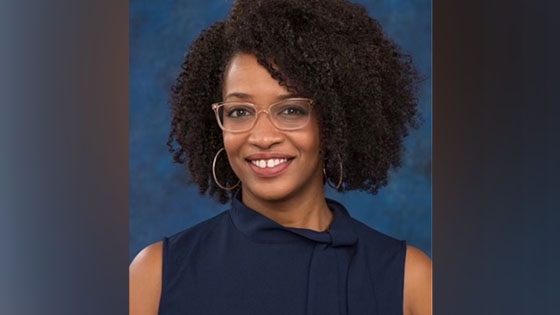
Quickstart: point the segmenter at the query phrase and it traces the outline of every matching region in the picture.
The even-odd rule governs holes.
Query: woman
[[[147,247],[133,261],[130,268],[130,314],[355,314],[431,314],[431,261],[420,251],[355,221],[341,204],[325,198],[324,185],[328,184],[339,191],[362,190],[375,193],[387,183],[387,170],[400,165],[402,141],[416,121],[415,72],[410,62],[382,32],[377,22],[370,18],[362,7],[339,0],[305,1],[276,0],[258,1],[238,0],[226,20],[216,23],[203,33],[190,48],[172,94],[173,119],[169,142],[176,162],[187,164],[193,181],[204,192],[224,203],[231,200],[231,208],[218,216]]]

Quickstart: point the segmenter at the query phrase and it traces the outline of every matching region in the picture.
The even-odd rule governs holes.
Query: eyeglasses
[[[214,111],[219,125],[222,130],[230,132],[245,132],[251,130],[255,125],[258,117],[261,112],[268,114],[270,120],[274,126],[280,130],[291,131],[305,127],[310,120],[313,100],[305,98],[290,98],[272,104],[266,109],[258,110],[255,104],[244,102],[222,102],[211,104]]]

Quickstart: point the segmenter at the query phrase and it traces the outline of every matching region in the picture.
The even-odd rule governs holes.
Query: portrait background
[[[229,0],[188,1],[168,0],[160,1],[132,0],[130,6],[130,161],[129,261],[144,247],[226,210],[229,206],[217,203],[207,196],[199,195],[197,187],[189,184],[185,166],[172,163],[172,156],[167,150],[166,143],[170,122],[169,91],[179,72],[184,55],[191,42],[206,28],[216,21],[225,18],[233,2]],[[430,0],[410,1],[401,0],[387,1],[360,0],[354,2],[362,4],[374,18],[379,21],[387,35],[400,46],[403,51],[410,54],[423,79],[419,89],[419,108],[424,122],[418,130],[413,130],[405,142],[405,149],[402,167],[391,173],[388,186],[381,189],[377,196],[361,192],[338,193],[327,187],[327,196],[343,203],[355,218],[376,229],[394,237],[404,240],[431,255],[432,170],[431,166],[432,134],[431,98],[432,66],[431,35],[432,29]]]

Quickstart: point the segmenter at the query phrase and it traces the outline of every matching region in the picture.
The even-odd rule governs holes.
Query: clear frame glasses
[[[289,131],[297,130],[306,126],[310,120],[313,100],[306,98],[290,98],[274,103],[268,106],[268,108],[259,110],[256,105],[248,102],[222,102],[211,104],[214,111],[219,125],[222,130],[230,132],[245,132],[251,130],[255,125],[260,113],[266,113],[274,126],[280,130]]]

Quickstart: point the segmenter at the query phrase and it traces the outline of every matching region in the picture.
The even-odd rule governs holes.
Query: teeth
[[[256,166],[260,168],[272,168],[282,163],[286,163],[287,161],[286,157],[281,159],[277,159],[259,160],[252,160],[251,162]]]

